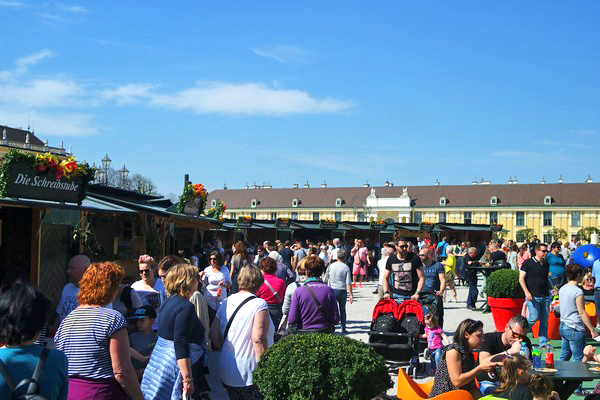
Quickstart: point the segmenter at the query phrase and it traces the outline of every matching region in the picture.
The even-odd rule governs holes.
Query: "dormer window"
[[[551,205],[552,201],[552,197],[548,195],[544,197],[544,205]]]
[[[258,204],[259,203],[257,199],[252,199],[251,202],[251,208],[256,208]]]
[[[211,207],[216,207],[217,201],[216,199],[212,199],[211,202]]]
[[[296,198],[295,197],[292,201],[292,207],[298,207],[300,203],[300,200]]]
[[[490,205],[497,205],[498,203],[498,198],[496,196],[492,196],[490,199]]]
[[[337,207],[342,207],[340,206],[344,203],[343,202],[342,198],[336,198],[335,205]]]
[[[439,201],[440,206],[445,206],[447,203],[447,198],[446,198],[442,196]]]

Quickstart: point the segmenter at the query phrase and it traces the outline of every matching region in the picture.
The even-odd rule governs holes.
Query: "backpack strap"
[[[234,318],[238,312],[242,307],[244,305],[251,300],[257,297],[253,295],[247,298],[237,307],[227,323],[226,328],[225,328],[222,340],[224,342],[226,338],[232,322]]]
[[[0,373],[4,378],[4,379],[8,386],[10,391],[14,394],[16,387],[15,383],[10,375],[8,370],[5,364],[0,359]]]
[[[283,302],[280,296],[277,292],[267,280],[264,281],[265,284],[271,291],[276,298],[279,303],[280,304],[284,303]]]
[[[332,325],[326,312],[324,308],[318,300],[314,292],[310,286],[311,285],[305,284],[304,287],[306,287],[317,306],[323,317],[328,326],[332,326]]]

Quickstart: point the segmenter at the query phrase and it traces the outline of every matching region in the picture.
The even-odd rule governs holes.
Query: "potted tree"
[[[504,331],[506,325],[509,319],[521,312],[525,299],[524,293],[519,283],[519,272],[511,269],[503,269],[494,272],[488,277],[485,290],[494,321],[497,331]]]
[[[258,387],[265,400],[291,400],[310,399],[355,400],[370,399],[386,391],[392,384],[384,359],[365,343],[342,336],[316,333],[315,334],[295,335],[285,338],[266,350],[253,374],[253,381]]]

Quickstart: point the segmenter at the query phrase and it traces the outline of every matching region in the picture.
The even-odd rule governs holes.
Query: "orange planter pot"
[[[560,323],[560,319],[556,317],[554,312],[550,312],[548,320],[548,340],[557,340],[561,339],[559,331]],[[531,330],[535,339],[539,337],[539,329],[540,323],[538,320],[533,326]]]
[[[525,300],[524,298],[519,299],[501,298],[497,298],[487,297],[489,307],[490,307],[496,328],[498,332],[503,332],[509,320],[514,316],[520,314]]]

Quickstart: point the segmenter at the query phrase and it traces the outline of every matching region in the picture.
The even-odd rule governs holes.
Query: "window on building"
[[[270,220],[276,220],[277,218],[277,213],[275,212],[271,212],[270,215]]]
[[[251,207],[254,208],[257,206],[258,202],[258,200],[256,199],[252,199],[251,202]]]
[[[342,219],[342,213],[340,212],[336,212],[335,211],[334,216],[335,221],[340,222]],[[364,217],[364,212],[363,215]]]
[[[251,211],[250,216],[252,219],[256,219],[257,217],[257,216],[256,212],[252,212]]]
[[[291,219],[294,220],[298,220],[298,212],[292,212],[291,215]]]
[[[342,206],[342,202],[343,202],[342,198],[337,198],[335,202],[335,206],[337,207],[341,207]]]
[[[579,211],[574,211],[572,212],[571,213],[571,226],[576,227],[581,226],[581,212]]]
[[[515,225],[518,226],[525,226],[525,212],[516,212],[516,218]],[[523,240],[518,240],[521,241],[525,241]]]
[[[422,212],[416,211],[413,214],[413,223],[415,223],[420,224],[422,221]]]
[[[493,205],[497,205],[498,203],[498,198],[496,196],[492,196],[490,199],[490,204]]]
[[[447,203],[447,199],[445,197],[441,197],[439,201],[440,206],[445,206]]]
[[[230,218],[232,219],[236,219],[237,217],[237,213],[233,212],[231,213],[230,214]]]
[[[300,203],[299,199],[296,199],[296,198],[292,200],[292,207],[298,207],[299,203]]]
[[[447,221],[447,213],[445,212],[439,212],[438,214],[438,218],[440,223],[446,223]]]
[[[518,232],[516,234],[516,241],[519,242],[525,242],[526,238],[522,233]]]
[[[549,234],[545,233],[544,235],[543,233],[543,242],[549,244],[553,242],[552,236]]]
[[[544,204],[547,205],[551,205],[552,201],[552,197],[548,195],[544,197]]]
[[[489,215],[490,224],[498,224],[498,212],[493,211],[495,212],[490,212]]]
[[[543,226],[552,226],[552,212],[550,211],[545,211],[547,212],[543,212]]]
[[[312,220],[315,221],[319,221],[320,219],[320,213],[318,212],[313,212],[312,215]]]
[[[364,222],[365,220],[365,213],[363,212],[357,212],[356,216],[357,220],[357,222]],[[337,215],[339,213],[336,213],[336,221],[339,221]]]
[[[472,212],[464,212],[463,215],[463,223],[466,224],[472,224]]]
[[[216,199],[212,199],[211,202],[211,207],[215,207],[217,202],[217,201]]]

